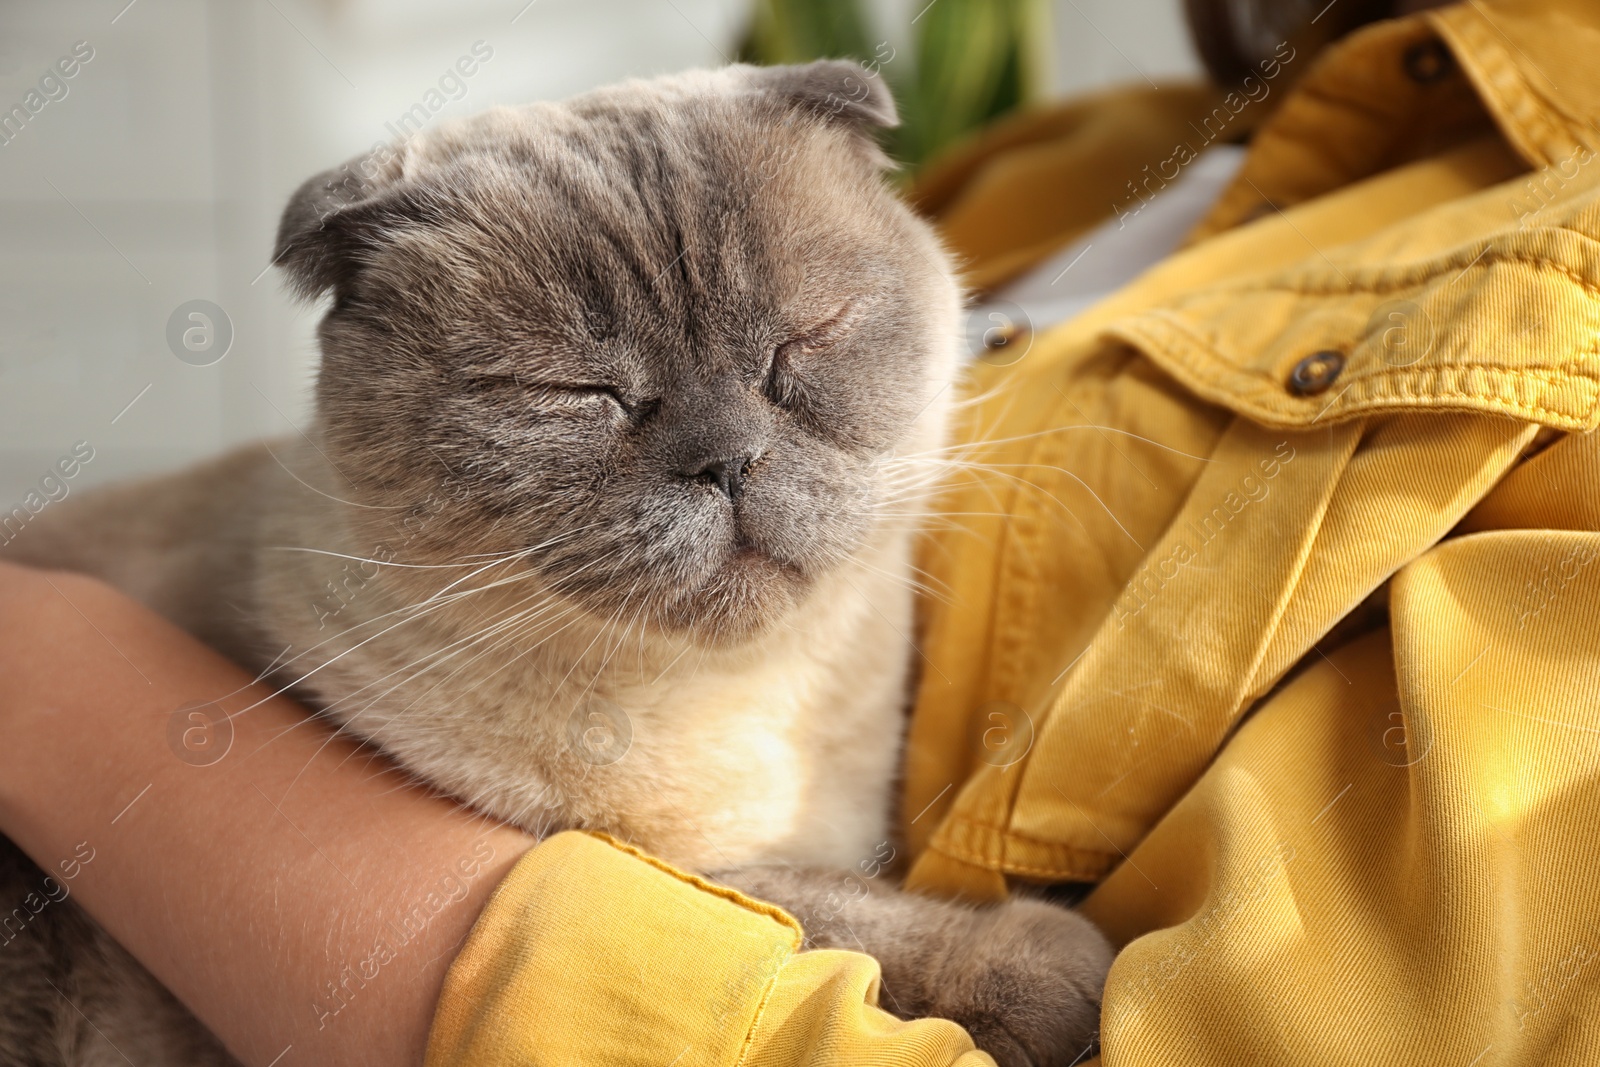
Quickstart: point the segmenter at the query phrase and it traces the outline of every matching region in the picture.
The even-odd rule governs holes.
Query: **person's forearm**
[[[59,575],[32,575],[0,568],[0,829],[69,887],[71,894],[248,1064],[419,1064],[444,974],[493,887],[534,840],[413,788],[283,698],[272,698],[239,670],[152,614],[96,583]],[[234,715],[229,731],[179,709],[209,702]]]

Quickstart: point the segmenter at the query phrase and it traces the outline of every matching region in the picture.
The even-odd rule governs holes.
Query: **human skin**
[[[374,754],[359,749],[184,633],[104,584],[85,577],[0,564],[0,817],[0,830],[49,871],[87,842],[94,854],[70,882],[72,896],[196,1014],[245,1064],[420,1064],[445,973],[495,885],[536,840],[412,785]],[[175,711],[208,700],[230,714],[234,737],[219,760],[224,727],[210,727],[200,756],[172,737]],[[356,982],[345,969],[372,960],[379,938],[398,944],[397,926],[409,912],[420,927],[375,974]],[[176,736],[198,723],[180,712]],[[334,997],[328,986],[344,979],[344,994]]]

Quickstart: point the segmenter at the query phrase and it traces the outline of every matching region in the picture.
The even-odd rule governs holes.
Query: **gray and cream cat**
[[[912,540],[924,487],[917,460],[941,448],[958,360],[959,295],[946,252],[886,186],[874,132],[897,121],[883,84],[850,62],[806,66],[694,72],[446,123],[311,179],[292,197],[279,233],[277,260],[301,295],[326,298],[314,424],[304,436],[251,447],[174,476],[86,495],[44,513],[7,558],[94,572],[247,665],[272,674],[338,726],[374,744],[408,771],[486,812],[539,833],[569,827],[598,828],[795,911],[814,946],[866,949],[883,964],[886,1008],[958,1020],[1004,1064],[1069,1064],[1092,1041],[1110,948],[1077,914],[1035,899],[981,909],[876,886],[840,914],[820,905],[887,837],[914,655]],[[60,908],[54,942],[1,958],[0,1064],[87,1064],[93,1042],[72,1008],[28,978],[45,954],[93,1012],[153,1017],[144,1064],[229,1062],[168,997],[79,912]],[[0,893],[37,876],[10,848]]]

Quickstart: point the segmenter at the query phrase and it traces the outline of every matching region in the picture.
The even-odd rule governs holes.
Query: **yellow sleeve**
[[[944,1020],[901,1021],[878,1007],[879,965],[865,954],[834,951],[800,952],[802,929],[780,909],[681,871],[603,835],[567,831],[529,851],[499,886],[448,974],[430,1037],[426,1067],[598,1064],[647,1067],[786,1067],[870,1064],[874,1067],[980,1067],[994,1064],[957,1024]]]

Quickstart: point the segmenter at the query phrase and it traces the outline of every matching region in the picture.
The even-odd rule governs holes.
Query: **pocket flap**
[[[1137,348],[1196,393],[1263,424],[1290,427],[1337,422],[1379,412],[1424,409],[1497,413],[1567,431],[1588,431],[1600,424],[1600,243],[1586,234],[1596,213],[1586,208],[1562,225],[1505,231],[1430,258],[1375,266],[1343,265],[1324,255],[1296,268],[1198,290],[1108,326],[1108,334]]]

